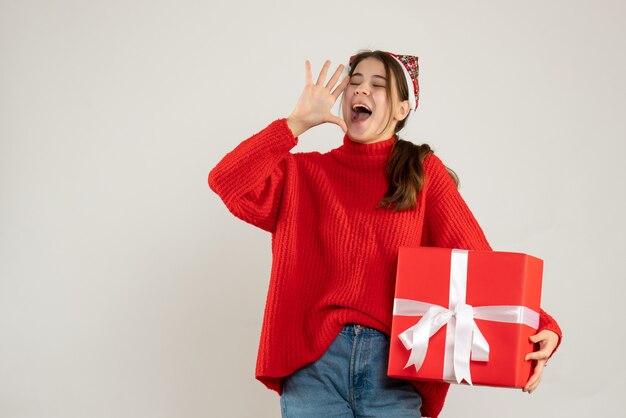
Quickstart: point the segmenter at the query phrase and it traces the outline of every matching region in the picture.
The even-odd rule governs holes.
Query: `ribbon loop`
[[[427,351],[430,338],[441,328],[447,323],[453,314],[447,309],[437,305],[431,305],[418,323],[400,334],[399,337],[405,347],[411,351],[409,358],[404,368],[414,365],[417,371],[421,368]]]

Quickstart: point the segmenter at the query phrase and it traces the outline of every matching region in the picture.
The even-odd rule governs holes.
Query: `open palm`
[[[316,83],[312,82],[311,65],[308,59],[305,61],[306,75],[306,83],[303,91],[292,113],[288,118],[296,128],[299,134],[313,127],[323,123],[333,123],[339,125],[344,132],[348,131],[344,120],[332,114],[331,109],[349,82],[349,78],[346,76],[338,86],[334,88],[339,78],[344,67],[343,63],[339,65],[326,85],[324,84],[330,64],[328,59],[321,70]]]

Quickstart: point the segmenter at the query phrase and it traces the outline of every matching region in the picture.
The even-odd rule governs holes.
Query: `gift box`
[[[509,252],[475,251],[429,247],[399,248],[388,372],[389,377],[407,379],[521,388],[527,383],[532,371],[532,362],[523,360],[527,353],[535,350],[528,338],[538,330],[543,261],[530,255]]]

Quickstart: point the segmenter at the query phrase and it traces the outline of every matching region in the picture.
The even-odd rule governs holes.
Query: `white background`
[[[543,307],[559,321],[564,333],[563,344],[548,366],[539,389],[532,396],[513,389],[452,386],[442,417],[617,416],[623,404],[625,328],[623,324],[625,211],[626,7],[622,1],[327,1],[285,1],[113,0],[108,2],[57,0],[0,1],[0,416],[4,418],[279,417],[279,397],[253,378],[271,260],[270,235],[233,217],[207,185],[207,172],[235,145],[292,111],[304,84],[304,60],[310,58],[316,78],[325,58],[337,65],[362,48],[420,55],[420,108],[400,135],[417,143],[427,142],[461,178],[461,191],[495,249],[530,253],[545,260]],[[304,133],[294,151],[327,150],[340,146],[343,134],[337,126],[328,124]]]

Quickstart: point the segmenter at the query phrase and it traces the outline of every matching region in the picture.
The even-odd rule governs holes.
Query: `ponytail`
[[[433,152],[429,145],[425,144],[420,145],[416,145],[411,142],[398,138],[394,144],[389,157],[386,168],[386,173],[389,187],[387,193],[379,203],[377,207],[399,211],[414,209],[417,205],[417,196],[420,192],[425,184],[426,178],[423,165],[424,160],[427,155]],[[446,167],[457,187],[459,183],[458,177],[454,171]]]

